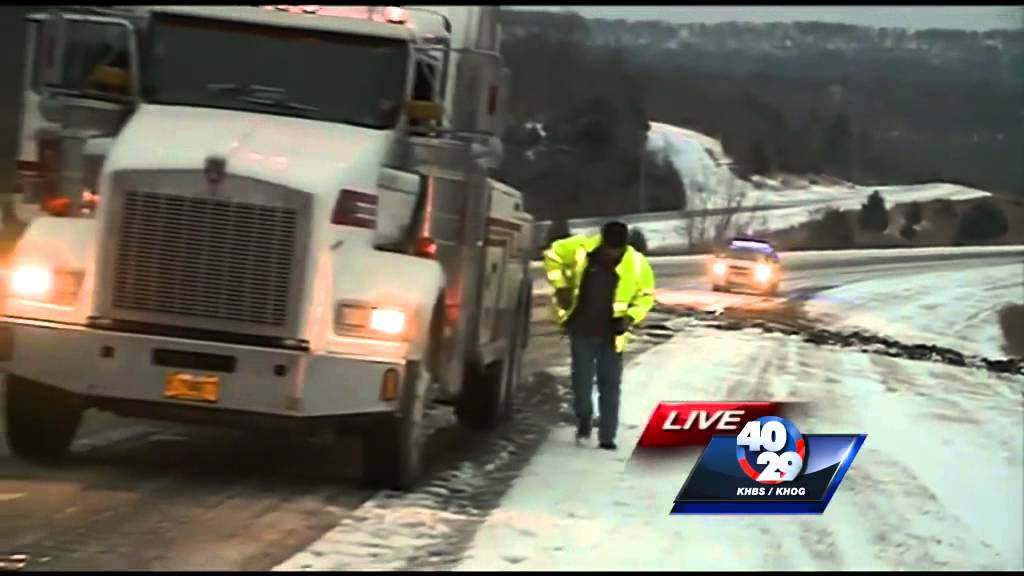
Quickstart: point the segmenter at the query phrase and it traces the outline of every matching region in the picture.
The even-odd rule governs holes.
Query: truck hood
[[[227,173],[259,179],[315,194],[336,194],[341,186],[375,188],[379,168],[386,155],[394,132],[305,119],[228,110],[175,106],[143,105],[136,112],[129,123],[116,139],[104,168],[109,172],[125,170],[202,170],[209,155],[220,155],[227,159]]]

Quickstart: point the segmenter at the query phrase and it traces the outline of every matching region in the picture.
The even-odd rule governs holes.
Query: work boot
[[[592,429],[591,421],[589,419],[585,420],[581,420],[578,424],[577,428],[576,437],[577,441],[587,440],[591,437]]]

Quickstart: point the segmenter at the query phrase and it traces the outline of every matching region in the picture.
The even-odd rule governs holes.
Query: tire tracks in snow
[[[967,354],[951,348],[927,344],[910,344],[863,330],[844,331],[822,328],[813,320],[802,313],[798,304],[789,303],[776,309],[760,310],[744,310],[728,309],[712,312],[681,306],[661,306],[661,311],[681,317],[695,318],[704,326],[721,330],[732,331],[751,329],[759,330],[764,333],[800,337],[806,342],[825,347],[854,348],[862,352],[984,370],[992,373],[1024,375],[1024,359],[1015,357],[996,359]]]
[[[877,450],[866,450],[858,457],[856,473],[848,476],[825,517],[780,519],[774,517],[771,522],[792,522],[792,529],[775,530],[759,517],[730,519],[758,535],[758,547],[765,551],[764,566],[779,569],[811,567],[818,569],[1005,569],[1007,558],[944,503],[921,474],[939,473],[932,467],[911,466],[898,455]],[[725,384],[726,398],[736,400],[808,401],[814,409],[798,421],[802,431],[809,433],[844,432],[875,429],[885,416],[858,407],[858,400],[868,397],[903,395],[928,401],[929,410],[943,414],[978,414],[968,400],[960,401],[961,393],[979,385],[968,370],[933,366],[910,366],[960,376],[952,382],[938,378],[926,381],[905,369],[908,362],[880,355],[845,354],[833,348],[822,348],[780,335],[760,336],[761,347],[749,362],[749,378],[735,377]],[[994,392],[1009,400],[1007,409],[1020,411],[1020,401],[1013,402],[1013,385],[1022,381],[1014,376],[995,376],[988,379],[1007,383]],[[962,434],[990,436],[979,422],[980,415],[949,424],[963,428]],[[999,448],[1013,455],[1012,446],[1002,441]],[[1007,459],[1007,467],[1020,466],[1017,460]],[[975,392],[975,397],[992,397],[984,392]]]
[[[870,551],[870,557],[858,559],[856,567],[904,570],[937,569],[989,570],[1006,568],[1006,560],[988,540],[960,517],[963,509],[951,508],[946,499],[955,499],[955,495],[935,493],[932,475],[970,474],[958,466],[948,469],[948,462],[939,462],[943,468],[921,465],[920,448],[930,451],[948,449],[943,438],[928,436],[924,446],[903,431],[907,429],[919,432],[927,416],[941,419],[941,415],[959,415],[945,425],[960,428],[949,436],[996,438],[977,415],[977,408],[961,399],[961,391],[942,387],[948,374],[964,374],[963,370],[933,367],[943,372],[943,378],[923,382],[918,367],[905,361],[879,356],[854,356],[847,357],[846,371],[883,384],[881,389],[867,393],[874,401],[849,404],[847,409],[862,423],[854,429],[880,429],[879,421],[887,423],[882,432],[869,433],[867,445],[871,447],[875,435],[877,448],[863,451],[857,462],[857,474],[848,475],[843,487],[850,492],[830,506],[840,517],[832,524],[841,536],[851,541],[862,540],[861,549]],[[906,438],[899,454],[884,450],[886,436]],[[889,418],[898,412],[904,419],[903,423]]]
[[[340,523],[311,545],[277,566],[274,570],[408,570],[419,569],[442,570],[456,567],[471,544],[477,532],[557,424],[573,421],[566,356],[562,356],[562,362],[535,373],[517,389],[516,416],[492,434],[480,436],[469,449],[461,451],[459,462],[446,466],[437,466],[418,488],[408,492],[382,491],[345,516]],[[659,315],[652,314],[649,324],[637,330],[626,362],[672,337],[659,328]],[[550,348],[555,342],[551,337],[539,346]]]

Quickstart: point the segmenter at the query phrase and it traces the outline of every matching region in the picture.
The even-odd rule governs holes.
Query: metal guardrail
[[[839,198],[817,198],[748,206],[715,208],[694,210],[652,212],[612,216],[574,218],[567,220],[571,227],[594,227],[612,219],[617,219],[629,224],[660,221],[672,218],[685,219],[700,217],[719,216],[734,213],[745,213],[778,210],[791,208],[827,205]],[[547,228],[553,221],[546,220],[538,221],[538,225],[543,224]]]
[[[993,246],[958,247],[930,247],[830,250],[789,251],[779,253],[784,266],[797,262],[801,267],[810,266],[813,261],[818,260],[815,265],[822,268],[860,264],[879,264],[903,262],[944,261],[999,257],[1020,257],[1024,264],[1024,245],[999,245]],[[647,256],[648,261],[655,266],[702,263],[706,262],[710,254]],[[543,262],[533,260],[531,267],[537,278],[543,279]]]

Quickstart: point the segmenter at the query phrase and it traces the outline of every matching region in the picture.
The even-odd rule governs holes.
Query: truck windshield
[[[398,122],[406,89],[408,48],[401,40],[290,28],[286,28],[165,14],[156,16],[151,23],[143,63],[143,88],[145,100],[149,103],[230,109],[315,119],[381,129],[394,127]]]

